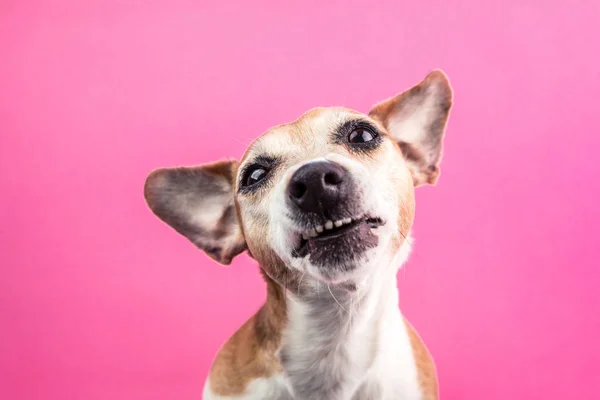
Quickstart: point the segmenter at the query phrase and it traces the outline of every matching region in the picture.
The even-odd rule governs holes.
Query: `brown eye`
[[[376,134],[366,129],[362,128],[357,128],[352,131],[348,137],[348,141],[355,144],[366,143],[371,141],[375,139]]]
[[[259,182],[266,176],[267,172],[268,171],[264,168],[259,166],[255,166],[255,167],[250,168],[246,174],[244,179],[243,180],[243,186],[251,186]]]

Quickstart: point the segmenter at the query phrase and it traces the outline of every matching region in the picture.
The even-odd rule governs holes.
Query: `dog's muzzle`
[[[287,188],[288,207],[295,222],[301,231],[292,256],[302,258],[309,255],[312,265],[326,268],[330,273],[332,267],[340,267],[351,268],[353,261],[367,250],[376,246],[379,241],[373,231],[384,223],[379,217],[369,214],[362,203],[362,194],[349,172],[337,163],[325,161],[316,161],[301,166],[290,178]]]

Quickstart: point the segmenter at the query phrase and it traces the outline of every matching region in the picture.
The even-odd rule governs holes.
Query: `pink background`
[[[144,178],[154,167],[200,163],[242,154],[247,143],[272,125],[291,120],[315,105],[343,105],[367,112],[371,104],[414,84],[433,68],[444,68],[456,91],[439,186],[419,190],[414,254],[399,278],[403,310],[421,332],[437,361],[443,399],[598,399],[600,350],[598,233],[600,72],[598,49],[600,6],[599,1],[509,1],[505,2],[423,1],[363,4],[310,2],[223,5],[216,1],[41,1],[5,0],[0,3],[0,389],[1,399],[199,399],[204,377],[219,346],[262,303],[264,286],[253,262],[243,255],[229,268],[220,268],[152,215],[141,198]]]

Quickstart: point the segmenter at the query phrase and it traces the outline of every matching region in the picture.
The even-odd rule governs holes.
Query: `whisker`
[[[398,230],[398,232],[404,239],[412,251],[412,248],[413,244],[410,239],[410,238],[405,235],[402,231]],[[406,281],[406,264],[408,263],[403,263],[402,268],[403,276],[403,280]]]
[[[344,310],[347,314],[348,312],[339,302],[335,297],[332,292],[331,288],[330,287],[328,283],[327,285],[327,289],[328,287],[329,292],[334,300],[340,307],[343,311]]]
[[[354,303],[354,297],[350,297],[350,308],[349,306],[350,312],[349,310],[348,314],[350,318],[349,317],[349,321],[351,324],[353,320],[352,316],[352,312],[353,312],[355,308]]]
[[[232,136],[231,138],[240,144],[241,144],[247,147],[250,146],[250,145],[254,139],[245,139]]]
[[[300,296],[300,291],[303,279],[307,271],[305,270],[301,276],[298,282],[298,296]]]
[[[411,238],[407,237],[402,231],[398,230],[398,232],[404,239],[411,249],[412,249],[413,243],[411,242]]]

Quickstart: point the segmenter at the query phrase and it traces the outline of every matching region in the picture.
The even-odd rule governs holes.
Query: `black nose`
[[[293,203],[306,212],[323,214],[324,211],[335,207],[340,198],[344,196],[347,189],[345,177],[346,173],[344,169],[336,163],[322,161],[307,164],[298,169],[293,175],[288,186],[288,194]]]

